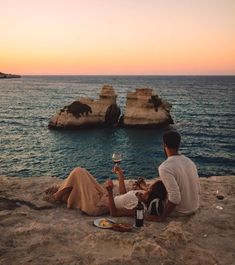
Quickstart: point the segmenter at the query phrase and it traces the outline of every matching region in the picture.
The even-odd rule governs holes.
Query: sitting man
[[[189,158],[179,153],[179,149],[181,138],[180,134],[175,131],[168,131],[163,134],[163,146],[167,159],[160,165],[159,170],[159,175],[166,188],[167,192],[168,199],[165,208],[163,212],[160,216],[156,216],[150,215],[146,217],[147,220],[152,221],[165,221],[166,217],[171,216],[184,216],[193,214],[198,209],[199,205],[199,192],[200,188],[199,179],[196,166]]]

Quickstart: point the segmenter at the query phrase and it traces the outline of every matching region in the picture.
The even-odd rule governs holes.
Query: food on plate
[[[132,231],[132,225],[128,223],[115,223],[117,224],[113,224],[113,230],[114,230],[122,232],[128,232]]]
[[[107,219],[101,219],[99,222],[99,226],[102,227],[112,227],[113,225],[111,221]]]

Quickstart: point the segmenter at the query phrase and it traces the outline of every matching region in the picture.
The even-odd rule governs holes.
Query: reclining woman
[[[119,167],[114,167],[113,172],[117,174],[119,183],[119,195],[115,196],[113,194],[113,184],[112,180],[106,181],[105,186],[100,185],[90,173],[86,169],[79,167],[73,169],[67,178],[63,183],[52,195],[52,200],[49,202],[63,202],[67,203],[67,208],[77,208],[89,215],[94,216],[110,213],[111,216],[134,216],[135,212],[134,209],[137,205],[139,200],[145,204],[150,214],[157,214],[163,210],[163,205],[166,198],[166,189],[161,181],[157,181],[150,185],[147,185],[144,180],[137,182],[137,187],[133,190],[127,192],[124,180],[124,175],[122,169]],[[47,192],[49,192],[49,188]]]

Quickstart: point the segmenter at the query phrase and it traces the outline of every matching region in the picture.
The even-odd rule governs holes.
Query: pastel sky
[[[235,74],[235,0],[0,0],[0,71],[23,74],[138,74],[151,74],[156,75],[169,74]]]

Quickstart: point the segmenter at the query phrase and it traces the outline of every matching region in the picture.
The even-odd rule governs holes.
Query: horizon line
[[[235,76],[235,72],[234,74],[20,74],[18,75],[25,76]]]

